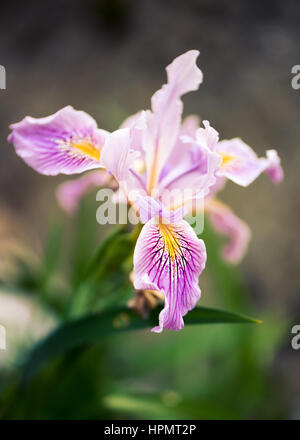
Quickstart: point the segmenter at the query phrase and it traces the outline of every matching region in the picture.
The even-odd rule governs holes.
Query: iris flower
[[[157,296],[164,299],[164,307],[160,313],[158,325],[151,330],[159,333],[164,329],[181,330],[184,325],[183,317],[196,306],[201,294],[198,279],[206,264],[206,251],[204,241],[198,238],[193,229],[184,217],[195,205],[198,200],[205,201],[205,208],[215,228],[231,239],[224,252],[224,258],[236,262],[243,254],[249,239],[249,229],[230,209],[216,199],[215,195],[228,179],[245,187],[264,171],[275,181],[280,181],[282,177],[280,161],[275,150],[269,150],[266,158],[258,158],[252,149],[239,139],[220,142],[218,133],[207,121],[203,121],[203,127],[199,127],[198,118],[191,116],[181,121],[183,108],[182,95],[197,90],[203,79],[202,73],[195,63],[200,52],[192,50],[176,58],[167,68],[167,82],[151,98],[151,110],[141,111],[127,119],[118,130],[110,133],[98,128],[94,119],[85,113],[68,106],[49,117],[38,119],[27,117],[20,122],[11,126],[12,131],[8,140],[13,143],[17,154],[29,165],[37,171],[45,175],[74,174],[100,168],[60,187],[58,193],[60,201],[69,212],[73,212],[80,197],[93,185],[118,186],[118,190],[135,209],[144,225],[138,238],[134,253],[133,275],[135,290],[157,292]]]

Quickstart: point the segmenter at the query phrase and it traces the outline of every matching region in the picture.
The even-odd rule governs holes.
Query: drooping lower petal
[[[17,154],[30,166],[40,173],[48,175],[56,175],[60,173],[67,174],[73,174],[100,167],[100,160],[101,150],[106,140],[108,133],[103,130],[98,129],[96,122],[93,118],[83,111],[76,111],[70,105],[50,116],[42,118],[25,117],[21,122],[11,125],[12,132],[8,138],[9,142],[13,143]]]
[[[165,305],[159,316],[159,325],[151,330],[159,333],[165,328],[173,330],[181,330],[184,325],[183,316],[195,307],[200,297],[201,293],[198,283],[198,279],[206,264],[206,249],[203,241],[198,239],[190,225],[184,220],[176,224],[159,224],[153,219],[145,224],[137,241],[134,257],[135,288],[156,290],[164,293]]]
[[[117,187],[116,181],[113,179],[112,175],[108,174],[103,168],[98,170],[92,171],[85,174],[76,179],[64,182],[57,187],[56,194],[59,203],[63,210],[70,214],[72,214],[76,211],[80,201],[84,196],[91,188],[95,187],[109,187],[113,189]]]
[[[223,236],[227,237],[228,241],[222,249],[222,256],[228,262],[236,264],[241,260],[246,253],[251,236],[250,230],[247,224],[237,217],[229,207],[218,200],[212,198],[205,202],[205,211],[208,216],[211,223],[215,230]]]

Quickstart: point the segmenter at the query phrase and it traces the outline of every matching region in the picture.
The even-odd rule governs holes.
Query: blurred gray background
[[[229,183],[222,196],[251,227],[253,236],[249,251],[240,267],[250,288],[257,307],[264,311],[271,306],[281,316],[288,316],[291,323],[300,324],[300,280],[299,197],[298,193],[300,161],[300,92],[291,88],[291,67],[300,63],[300,3],[294,0],[284,2],[277,0],[268,1],[182,0],[101,0],[69,0],[42,2],[35,1],[15,2],[3,0],[1,4],[0,19],[0,62],[7,70],[7,89],[0,92],[1,107],[0,120],[0,240],[6,238],[9,233],[21,235],[35,247],[45,232],[48,216],[58,210],[54,193],[56,185],[65,179],[41,177],[22,162],[7,142],[8,126],[28,115],[39,117],[48,115],[68,104],[88,112],[98,121],[100,127],[110,130],[116,129],[126,116],[150,105],[150,97],[166,80],[164,68],[176,56],[190,49],[199,49],[201,53],[198,62],[204,74],[204,81],[199,91],[185,97],[185,114],[196,113],[208,120],[219,131],[221,138],[240,137],[261,155],[269,148],[276,148],[281,156],[286,180],[279,186],[274,186],[264,175],[246,190]],[[290,350],[290,335],[288,335],[275,366],[286,378],[296,401],[300,391],[299,377],[300,353]]]

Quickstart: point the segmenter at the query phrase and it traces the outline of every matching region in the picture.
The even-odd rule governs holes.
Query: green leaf
[[[39,276],[38,290],[45,290],[50,279],[53,274],[58,266],[61,252],[62,241],[63,237],[63,230],[60,224],[56,223],[50,227],[49,235],[48,235],[42,260],[42,265]]]
[[[187,314],[184,319],[185,323],[189,325],[201,324],[234,323],[252,323],[261,324],[262,322],[261,320],[255,319],[242,314],[238,314],[231,312],[224,311],[216,309],[203,307],[197,307]]]
[[[142,419],[146,417],[152,419],[165,419],[174,420],[182,418],[182,413],[176,408],[169,408],[165,404],[162,399],[156,396],[140,396],[120,394],[111,394],[106,396],[103,400],[104,406],[110,410],[120,413],[133,416]]]
[[[80,281],[82,282],[94,277],[98,281],[104,277],[119,269],[124,260],[133,252],[134,246],[134,235],[131,233],[126,233],[122,227],[118,227],[102,242],[88,266]]]
[[[93,190],[92,192],[82,199],[78,210],[72,219],[67,231],[69,234],[70,247],[68,250],[68,258],[71,281],[73,287],[77,286],[81,281],[81,277],[84,276],[86,269],[87,263],[90,259],[91,253],[95,252],[106,230],[105,226],[100,228],[96,221],[95,214],[95,194]]]
[[[124,308],[116,310],[86,316],[82,318],[68,322],[57,329],[35,347],[29,357],[24,369],[24,380],[28,381],[44,366],[53,358],[73,348],[84,345],[98,342],[104,337],[115,333],[124,331],[145,329],[154,326],[158,321],[158,314],[160,310],[154,310],[149,319],[143,319],[129,309]],[[241,315],[219,310],[200,307],[191,311],[185,318],[185,325],[217,323],[260,323],[260,321]]]

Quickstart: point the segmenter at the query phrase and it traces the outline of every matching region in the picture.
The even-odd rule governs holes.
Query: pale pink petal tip
[[[224,260],[233,264],[239,263],[247,252],[248,247],[251,236],[251,232],[247,224],[234,214],[229,207],[221,203],[212,200],[207,202],[207,211],[212,225],[216,231],[227,238],[227,242],[222,249],[222,256]]]
[[[199,86],[203,80],[203,74],[201,70],[196,66],[196,61],[200,53],[198,50],[190,50],[185,53],[175,58],[171,64],[167,66],[168,84],[172,83],[176,84],[178,96],[182,95],[188,92],[197,90]]]
[[[272,149],[273,150],[269,150],[266,152],[267,158],[267,160],[266,158],[268,164],[265,170],[266,173],[274,183],[279,183],[283,180],[284,174],[283,170],[281,166],[281,162],[279,157],[277,151]]]
[[[248,249],[249,243],[251,237],[251,233],[248,225],[241,220],[237,218],[231,223],[231,229],[229,233],[230,235],[228,244],[223,247],[222,251],[222,255],[225,260],[233,264],[238,264],[244,257]]]

